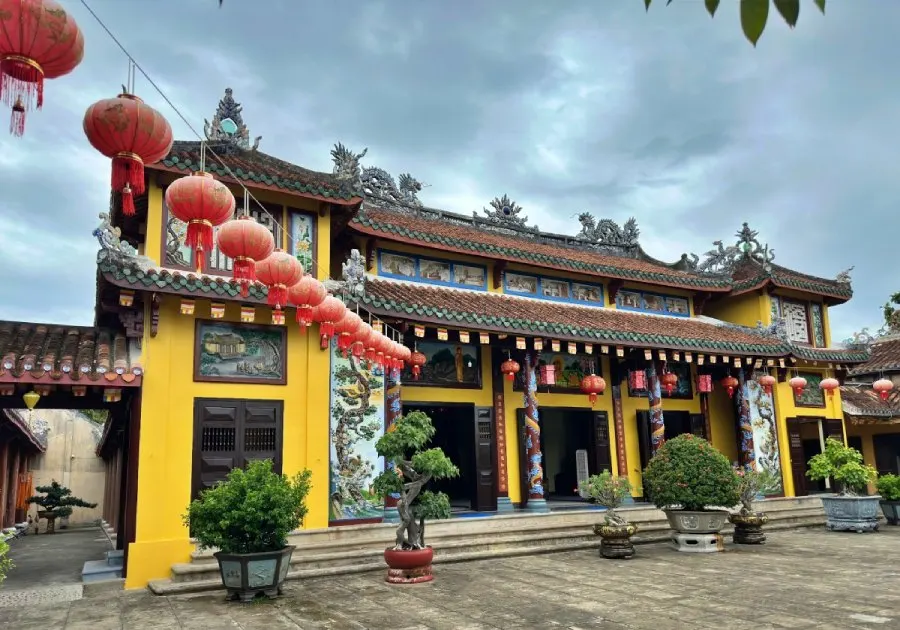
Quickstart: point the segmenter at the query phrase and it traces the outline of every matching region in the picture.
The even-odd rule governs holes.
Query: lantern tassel
[[[271,306],[278,308],[287,303],[287,293],[288,295],[287,287],[283,285],[273,285],[268,288],[268,298],[267,302]]]
[[[0,61],[0,101],[12,108],[12,115],[10,125],[10,132],[13,136],[20,137],[24,134],[26,113],[33,109],[41,109],[43,102],[43,85],[44,81],[43,72],[38,66],[28,63],[24,59],[6,58]]]
[[[24,105],[20,102],[22,101],[18,99],[12,109],[10,124],[10,134],[16,137],[20,137],[24,134],[26,118],[26,113]]]
[[[144,176],[144,164],[140,157],[135,154],[129,153],[120,153],[113,158],[112,165],[111,187],[115,190],[124,190],[126,185],[130,185],[134,194],[139,196],[145,193]]]
[[[124,216],[134,216],[136,213],[132,191],[132,188],[127,184],[121,192],[121,200],[122,212]]]
[[[244,257],[240,257],[233,260],[233,279],[240,283],[242,297],[247,297],[249,293],[249,288],[252,283],[256,281],[255,263],[252,259]]]
[[[190,248],[195,252],[196,273],[203,273],[205,268],[206,260],[205,251],[212,251],[213,245],[213,229],[210,222],[203,220],[197,221],[193,220],[188,223],[185,238],[185,245]]]
[[[301,333],[305,333],[305,329],[310,326],[313,320],[312,315],[312,308],[308,305],[301,305],[296,308],[296,320],[301,329]]]

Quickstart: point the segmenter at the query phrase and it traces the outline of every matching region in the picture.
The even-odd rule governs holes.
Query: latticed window
[[[807,307],[805,304],[786,300],[782,300],[782,310],[786,325],[788,337],[791,341],[803,343],[810,343],[809,326]]]

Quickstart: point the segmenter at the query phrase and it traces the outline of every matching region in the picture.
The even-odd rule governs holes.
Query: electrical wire
[[[248,197],[269,217],[288,242],[289,250],[293,249],[294,242],[291,233],[283,227],[281,223],[253,194],[237,177],[225,162],[209,145],[206,139],[201,135],[160,87],[149,75],[122,43],[85,0],[79,0],[84,7],[129,60],[128,86],[133,89],[135,68],[144,77],[187,127],[201,141],[201,154],[205,153],[211,155],[223,168],[228,176],[243,189],[245,197],[245,205]],[[370,325],[374,318],[382,323],[386,331],[393,331],[397,339],[403,340],[403,333],[375,316],[369,310],[362,308],[368,313]],[[314,263],[319,264],[312,252],[311,257]],[[360,308],[357,301],[356,310]],[[201,156],[202,163],[205,157]]]

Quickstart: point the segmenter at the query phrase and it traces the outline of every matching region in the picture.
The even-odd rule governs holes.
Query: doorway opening
[[[834,486],[833,480],[824,480],[812,481],[806,475],[809,460],[823,451],[827,439],[832,437],[843,441],[843,426],[841,420],[815,417],[797,417],[787,419],[791,469],[795,496],[806,496],[811,493],[833,492]],[[861,451],[861,439],[853,436],[848,439],[848,445]]]
[[[876,467],[878,470],[879,474],[900,474],[900,435],[896,434],[881,434],[873,436],[873,443],[875,454]],[[852,446],[852,440],[857,439],[861,445],[862,438],[859,436],[851,436],[849,438]]]
[[[431,418],[435,433],[426,448],[440,448],[444,453],[459,469],[459,475],[455,478],[431,481],[426,488],[436,492],[443,492],[449,497],[452,511],[458,513],[478,509],[477,486],[475,410],[474,404],[463,404],[442,403],[438,404],[403,404],[403,414],[421,410]]]
[[[704,418],[702,414],[692,414],[686,411],[664,411],[663,418],[665,429],[664,440],[669,440],[683,434],[689,433],[705,439],[710,439],[706,434]],[[643,410],[637,412],[637,418],[640,452],[641,470],[645,469],[652,455],[650,416],[649,411]]]

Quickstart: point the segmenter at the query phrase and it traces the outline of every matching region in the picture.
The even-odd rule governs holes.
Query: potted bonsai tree
[[[592,475],[582,484],[581,488],[592,502],[606,508],[603,523],[596,523],[593,529],[595,534],[601,537],[600,555],[605,558],[614,559],[627,559],[634,556],[634,548],[631,538],[639,529],[636,525],[630,523],[616,511],[630,494],[631,488],[628,478],[614,476],[608,470],[596,475]]]
[[[880,496],[865,496],[867,484],[875,480],[878,474],[873,467],[864,464],[862,456],[856,449],[847,446],[840,440],[830,437],[826,442],[825,451],[809,459],[807,476],[814,480],[832,479],[837,486],[838,494],[829,496],[821,496],[826,515],[826,528],[833,531],[855,531],[859,532],[874,531],[878,528],[877,513]]]
[[[34,489],[45,496],[33,496],[27,499],[27,503],[39,505],[37,515],[39,519],[47,519],[47,526],[46,533],[51,534],[55,532],[56,519],[71,516],[74,507],[95,508],[97,504],[87,502],[77,497],[72,496],[71,490],[52,480],[50,486],[38,486]],[[34,532],[37,533],[37,526]]]
[[[643,474],[644,487],[657,507],[664,511],[673,530],[673,541],[679,551],[702,552],[713,552],[722,550],[722,539],[719,533],[724,526],[729,513],[728,509],[739,502],[739,480],[728,459],[705,440],[690,434],[683,434],[664,443],[651,459]]]
[[[251,601],[259,592],[271,597],[280,593],[288,572],[294,547],[287,544],[287,536],[300,525],[307,512],[305,500],[310,489],[310,473],[307,469],[292,478],[274,472],[271,460],[260,460],[249,463],[246,469],[234,468],[225,480],[204,491],[190,505],[183,519],[201,548],[215,548],[222,580],[230,598],[238,598],[243,602]]]
[[[881,497],[880,505],[889,525],[900,525],[900,476],[893,474],[887,474],[881,476],[877,479],[876,486],[877,491]]]
[[[777,485],[777,479],[769,470],[742,469],[735,471],[739,478],[739,484],[738,489],[741,506],[739,512],[730,514],[728,518],[735,528],[732,541],[737,544],[763,544],[766,539],[761,527],[768,522],[768,516],[763,512],[753,511],[753,502],[756,498],[770,490]]]
[[[392,494],[399,494],[397,508],[400,519],[394,546],[385,550],[384,557],[389,568],[386,581],[390,583],[403,584],[427,582],[433,579],[432,569],[433,549],[425,544],[425,519],[445,519],[450,517],[449,499],[445,494],[424,490],[429,481],[454,477],[460,472],[440,448],[425,449],[435,431],[429,416],[422,411],[413,411],[397,419],[376,444],[376,452],[391,464],[374,480],[374,490],[382,497]]]

